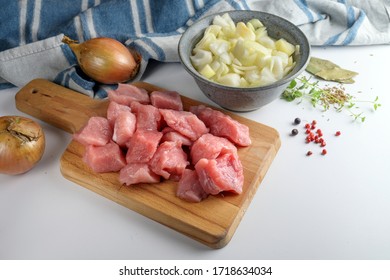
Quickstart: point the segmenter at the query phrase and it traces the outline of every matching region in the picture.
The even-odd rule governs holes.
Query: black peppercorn
[[[301,123],[301,119],[299,118],[295,118],[294,123],[295,124],[297,125]]]

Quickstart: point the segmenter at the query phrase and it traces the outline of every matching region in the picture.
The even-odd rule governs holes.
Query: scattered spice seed
[[[327,150],[325,149],[323,149],[321,153],[322,155],[326,155],[327,154]]]
[[[336,136],[340,136],[341,134],[340,130],[339,132],[338,130],[335,134]]]
[[[297,117],[296,119],[295,117],[294,124],[296,124],[297,125],[301,123],[301,119]]]
[[[293,129],[291,132],[292,135],[294,136],[298,134],[298,130],[297,129]]]
[[[309,156],[313,155],[312,154],[312,151],[308,150],[310,151],[307,151],[306,155]]]
[[[311,127],[311,126],[308,122],[305,126],[306,129],[310,129]]]

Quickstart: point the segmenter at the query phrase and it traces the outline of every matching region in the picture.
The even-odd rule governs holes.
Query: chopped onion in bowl
[[[283,38],[277,40],[269,36],[266,28],[259,19],[252,19],[246,23],[242,22],[235,24],[227,12],[222,16],[218,15],[214,17],[212,24],[205,29],[203,36],[192,51],[191,61],[195,69],[205,78],[220,84],[233,87],[255,87],[268,85],[285,77],[295,65],[293,55],[297,50],[299,46],[295,46]]]

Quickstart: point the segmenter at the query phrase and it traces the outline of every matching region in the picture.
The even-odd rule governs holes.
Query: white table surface
[[[364,123],[354,122],[347,112],[322,112],[306,102],[299,104],[277,100],[258,110],[240,115],[273,127],[279,131],[282,145],[228,246],[218,250],[211,249],[187,237],[75,184],[63,178],[59,168],[59,158],[72,138],[69,134],[39,121],[46,133],[47,145],[43,159],[34,169],[23,175],[16,176],[0,175],[0,259],[390,259],[390,101],[389,78],[390,46],[368,46],[364,47],[345,47],[313,48],[311,55],[332,60],[345,68],[359,72],[355,84],[345,86],[348,91],[362,100],[373,100],[377,95],[382,106],[375,112],[365,105],[361,107],[367,117]],[[193,80],[178,63],[158,64],[154,63],[149,66],[143,80],[178,92],[195,99],[212,104],[200,91]],[[294,117],[300,117],[304,122],[316,119],[326,138],[328,154],[321,157],[319,146],[305,144],[303,130],[295,137],[290,136]],[[15,108],[14,96],[18,89],[13,88],[0,91],[0,115],[26,115]],[[304,155],[310,148],[315,153],[310,157]],[[332,133],[341,130],[341,136],[335,137]]]

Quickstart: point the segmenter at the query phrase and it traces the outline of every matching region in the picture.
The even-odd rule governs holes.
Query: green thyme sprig
[[[348,94],[342,84],[338,84],[338,86],[328,86],[322,87],[318,85],[319,81],[310,81],[310,77],[303,76],[293,79],[282,95],[282,98],[290,102],[296,99],[300,99],[299,103],[305,99],[309,100],[313,107],[321,107],[324,112],[332,108],[339,112],[347,110],[355,120],[359,120],[364,123],[366,117],[364,116],[363,112],[358,110],[357,103],[371,103],[376,111],[381,105],[378,101],[379,97],[378,96],[372,101],[366,101],[356,100],[354,96]]]

